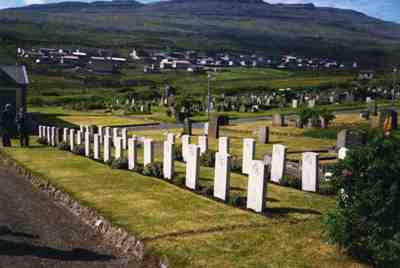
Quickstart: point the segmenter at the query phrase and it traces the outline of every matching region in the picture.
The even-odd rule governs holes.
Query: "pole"
[[[207,110],[208,122],[210,119],[210,114],[211,98],[211,73],[208,72],[208,105]]]
[[[392,97],[392,108],[395,109],[395,94],[396,90],[394,89],[396,89],[397,77],[397,69],[398,68],[394,67],[393,72],[393,82]]]

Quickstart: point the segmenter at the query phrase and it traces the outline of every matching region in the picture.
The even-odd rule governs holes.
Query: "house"
[[[360,71],[358,75],[358,79],[361,80],[372,80],[374,78],[375,74],[375,72],[370,70],[366,70],[368,71]]]
[[[0,66],[0,108],[2,111],[6,104],[11,104],[13,108],[17,111],[22,107],[26,107],[27,89],[29,84],[29,80],[27,72],[25,66]]]

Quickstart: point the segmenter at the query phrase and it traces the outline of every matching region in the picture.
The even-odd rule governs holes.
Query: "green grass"
[[[228,206],[177,187],[161,180],[122,170],[113,170],[100,163],[62,151],[34,144],[32,148],[25,149],[17,148],[1,149],[22,164],[69,193],[85,204],[94,208],[118,225],[122,226],[145,241],[146,246],[150,248],[154,253],[167,256],[172,267],[361,267],[349,258],[343,255],[334,247],[323,242],[321,233],[323,229],[321,222],[323,215],[334,206],[334,198],[315,194],[305,193],[292,189],[268,184],[267,210],[264,216]],[[234,173],[231,180],[231,186],[234,192],[245,194],[248,178]],[[200,185],[211,184],[213,179],[212,169],[202,167]],[[184,176],[184,165],[178,162],[177,167],[178,176]]]
[[[33,107],[28,110],[41,120],[41,122],[54,125],[61,127],[69,127],[83,125],[113,126],[130,125],[135,125],[150,124],[155,122],[142,116],[136,116],[131,117],[108,114],[103,113],[94,111],[90,112],[84,112],[78,111],[68,110],[58,107]]]

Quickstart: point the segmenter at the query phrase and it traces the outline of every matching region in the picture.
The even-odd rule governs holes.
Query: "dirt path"
[[[0,268],[16,268],[27,267],[31,268],[42,267],[62,268],[77,267],[87,268],[96,267],[114,267],[121,268],[138,266],[124,258],[119,257],[113,249],[101,243],[101,238],[90,228],[86,225],[81,223],[79,219],[64,208],[59,207],[53,203],[43,194],[37,191],[29,182],[14,174],[8,172],[0,166]]]

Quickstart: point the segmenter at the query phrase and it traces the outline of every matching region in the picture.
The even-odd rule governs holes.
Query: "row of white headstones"
[[[114,146],[114,159],[121,159],[127,149],[128,169],[133,171],[136,167],[138,143],[142,141],[144,152],[143,162],[145,166],[154,162],[154,143],[152,139],[134,137],[128,138],[128,131],[122,128],[120,137],[118,128],[98,127],[98,133],[94,134],[90,133],[89,128],[83,127],[79,130],[63,128],[62,140],[69,145],[71,151],[84,144],[86,157],[90,157],[93,149],[93,159],[106,162],[111,161],[111,147]],[[255,159],[256,143],[253,138],[245,138],[243,142],[242,173],[248,175],[247,208],[261,213],[265,208],[267,180],[266,165],[264,161]],[[186,164],[186,170],[185,187],[194,190],[198,189],[200,169],[200,155],[208,151],[208,136],[198,136],[198,144],[191,144],[191,136],[184,134],[181,138],[183,159]],[[231,160],[230,149],[230,141],[228,137],[220,137],[218,143],[218,151],[215,156],[214,189],[214,197],[227,202],[229,197],[230,187]],[[312,152],[305,152],[302,157],[302,191],[317,192],[319,187],[319,154]],[[286,155],[287,149],[284,145],[277,144],[273,145],[270,180],[279,184],[285,175]],[[168,133],[163,145],[163,177],[168,180],[173,180],[175,168],[175,137],[174,133]],[[50,146],[56,146],[59,140],[60,128],[45,126],[39,126],[39,137],[45,139]],[[338,156],[344,158],[346,152],[342,151]],[[103,145],[103,157],[99,156]]]

